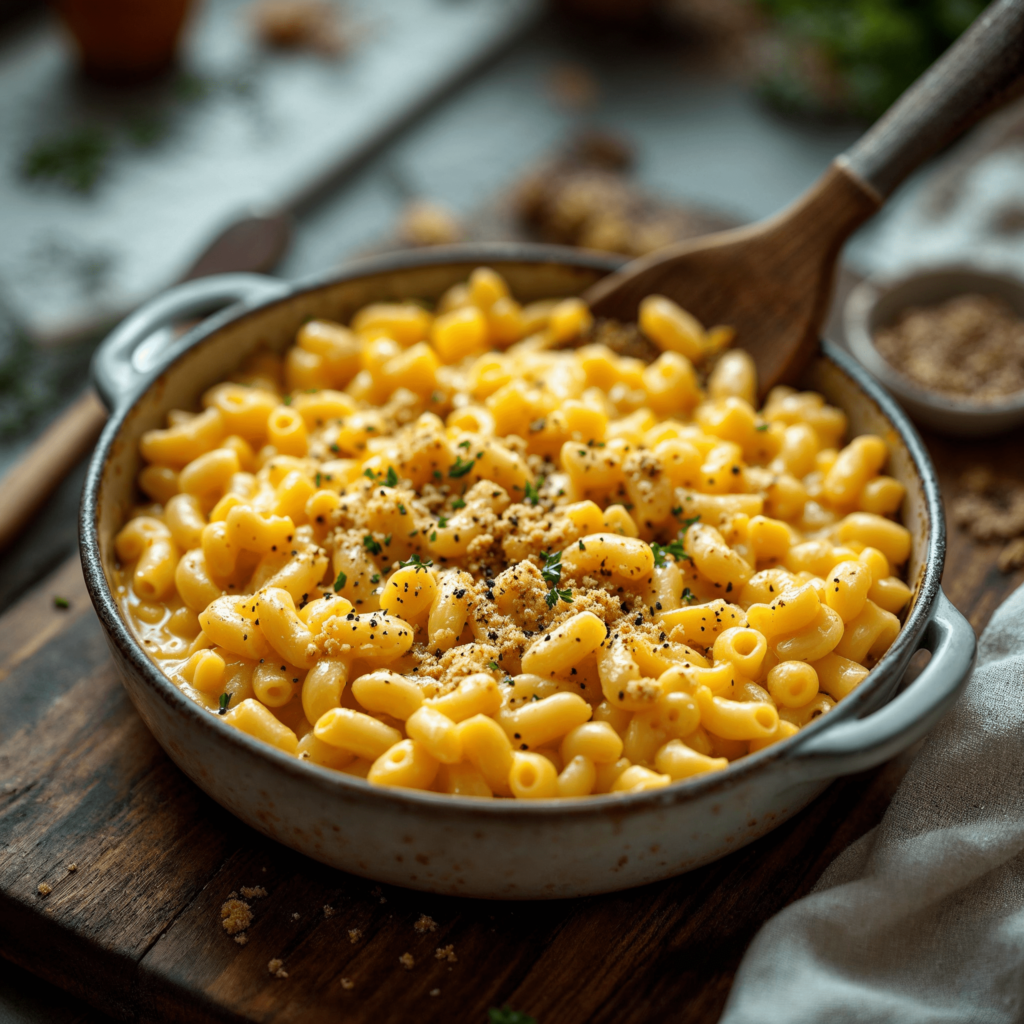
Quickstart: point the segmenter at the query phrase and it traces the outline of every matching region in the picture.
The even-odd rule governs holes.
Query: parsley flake
[[[453,509],[461,509],[466,507],[466,502],[461,497],[457,497],[452,500],[451,504]]]
[[[363,473],[363,476],[369,479],[374,482],[376,482],[377,476],[372,469],[367,468]]]
[[[370,580],[371,584],[376,584],[380,582],[381,577],[379,573],[375,573],[371,575]]]
[[[67,598],[60,596],[54,596],[53,601],[54,607],[61,609],[66,609],[70,608],[70,603]]]
[[[500,1008],[492,1008],[488,1010],[489,1016],[488,1024],[537,1024],[537,1019],[523,1012],[511,1009],[509,1005],[507,1004]]]
[[[232,693],[225,692],[220,694],[219,699],[218,713],[222,715],[226,714],[232,697]]]
[[[541,569],[541,574],[544,581],[551,587],[555,587],[560,581],[562,568],[561,564],[562,552],[558,551],[553,553],[543,553],[544,563]]]
[[[415,553],[407,560],[399,561],[399,568],[414,567],[414,570],[418,572],[421,569],[425,570],[433,565],[432,560],[428,559],[424,561],[420,558],[419,554]]]
[[[385,485],[389,487],[395,487],[398,483],[398,477],[394,467],[389,465],[385,478]]]
[[[687,587],[682,590],[681,599],[688,604],[689,604],[696,600],[697,596]]]
[[[282,400],[284,405],[290,406],[292,401],[292,397],[290,394],[284,396]]]
[[[321,473],[317,472],[315,475],[315,484],[318,489],[321,487],[322,477]]]
[[[400,515],[406,515],[407,511],[403,503],[399,502],[397,506],[399,511]]]
[[[566,603],[573,603],[573,598],[571,588],[559,589],[553,586],[547,594],[545,598],[548,607],[551,608],[560,600]]]
[[[496,661],[492,660],[489,663],[489,667],[496,671],[501,669],[500,668]]]
[[[530,482],[526,482],[524,500],[535,506],[539,503],[539,488],[542,484],[544,480],[540,479],[536,485]]]
[[[381,545],[375,539],[372,535],[368,534],[363,537],[362,543],[364,547],[370,554],[377,555],[381,553],[382,549]]]
[[[685,534],[689,527],[701,519],[700,513],[696,515],[684,519],[679,536],[681,537]]]
[[[458,478],[464,476],[473,469],[475,464],[473,460],[467,462],[463,462],[461,454],[457,455],[455,463],[450,466],[448,472],[449,477],[454,478]]]
[[[333,586],[334,593],[340,592],[345,586],[347,582],[347,575],[344,571],[340,571],[335,580]]]
[[[757,425],[755,428],[757,431],[762,432],[767,431],[769,427],[768,422]]]

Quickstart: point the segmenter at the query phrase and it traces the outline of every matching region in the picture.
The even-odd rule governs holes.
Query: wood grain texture
[[[765,920],[809,889],[835,855],[879,821],[909,761],[907,757],[833,785],[803,813],[752,845],[688,875],[627,892],[573,901],[507,904],[445,898],[384,887],[323,867],[255,834],[211,802],[170,763],[141,724],[115,677],[76,562],[68,564],[4,617],[0,637],[0,685],[6,698],[0,728],[0,954],[121,1019],[142,1022],[449,1022],[485,1022],[487,1008],[508,1003],[547,1024],[644,1024],[665,1020],[717,1022],[745,947]],[[947,592],[979,631],[1021,577],[1001,575],[995,567],[996,548],[980,547],[953,529],[944,581]],[[926,436],[948,497],[962,471],[983,459],[999,472],[1024,473],[1016,457],[1024,438],[1022,431],[979,447]],[[244,885],[264,885],[269,895],[250,901],[255,915],[246,946],[238,946],[220,927],[219,908],[229,893]],[[412,926],[423,912],[436,919],[438,931],[419,934]],[[266,968],[270,958],[283,959],[288,978],[276,978]],[[452,943],[457,962],[435,960],[434,950]],[[54,593],[71,599],[70,610],[53,608]],[[416,961],[408,972],[398,961],[407,951]],[[42,881],[53,887],[45,899],[35,889]],[[347,939],[350,927],[363,932],[356,944]]]
[[[735,328],[742,345],[755,359],[762,396],[780,381],[793,381],[816,349],[832,291],[838,254],[845,239],[878,209],[881,200],[834,162],[821,179],[792,205],[767,221],[665,247],[599,280],[584,296],[595,313],[627,322],[636,320],[640,301],[649,294],[661,294],[673,299],[708,326],[726,323]]]

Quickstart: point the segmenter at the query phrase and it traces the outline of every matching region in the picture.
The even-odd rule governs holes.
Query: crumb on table
[[[67,868],[68,874],[77,872],[78,868],[77,863],[71,863]]]
[[[273,958],[268,963],[268,971],[276,977],[282,979],[286,978],[289,976],[287,971],[285,970],[283,962],[280,958]]]
[[[234,940],[238,945],[242,946],[246,945],[249,940],[247,934],[244,932],[240,932],[234,936]]]
[[[354,982],[350,978],[344,977],[340,979],[341,987],[345,990],[351,990],[354,986]]]
[[[454,951],[454,945],[450,944],[445,946],[437,948],[435,952],[435,959],[442,960],[451,963],[457,962],[457,958]]]
[[[228,935],[234,935],[245,930],[251,925],[253,917],[250,905],[244,901],[236,898],[229,898],[222,904],[220,913],[222,921],[222,927]]]
[[[293,912],[291,915],[291,921],[295,921],[299,920],[301,916],[299,912]]]
[[[330,905],[323,905],[323,914],[325,919],[331,918],[335,913],[335,909]]]
[[[399,957],[399,961],[406,970],[411,970],[415,964],[415,959],[408,951]]]
[[[414,929],[419,933],[423,934],[429,932],[433,932],[437,930],[437,922],[430,916],[422,913],[414,925]]]
[[[243,885],[240,890],[241,895],[246,899],[262,898],[267,896],[267,890],[261,886],[248,887]]]
[[[440,995],[440,988],[434,988],[429,991],[429,996],[435,997]]]
[[[48,884],[42,881],[37,887],[37,891],[40,896],[45,897],[49,895],[52,891],[52,887]]]
[[[357,943],[362,936],[362,930],[358,928],[352,928],[348,930],[348,936],[350,943],[354,944]]]

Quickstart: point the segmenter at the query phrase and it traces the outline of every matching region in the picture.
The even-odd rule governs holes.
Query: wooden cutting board
[[[572,901],[507,904],[438,897],[385,887],[326,868],[252,832],[211,801],[173,766],[138,719],[114,673],[76,561],[68,563],[0,619],[0,954],[117,1018],[142,1022],[485,1022],[488,1008],[509,1004],[547,1024],[717,1021],[743,951],[763,921],[809,889],[835,854],[879,821],[909,759],[838,782],[796,818],[740,852],[679,878],[618,894]],[[945,577],[946,591],[979,630],[1018,580],[995,569],[996,548],[980,548],[953,530]],[[1024,432],[993,445],[928,440],[948,497],[962,470],[983,460],[999,471],[1024,473],[1018,457]],[[220,907],[241,886],[262,886],[268,895],[249,901],[255,917],[241,946],[221,928]],[[414,926],[423,913],[434,919],[436,931],[418,932]],[[438,960],[435,950],[451,945],[456,960]],[[282,960],[285,978],[267,970],[272,958]],[[71,602],[66,611],[54,606],[54,595]],[[408,952],[415,963],[407,970],[398,959]]]

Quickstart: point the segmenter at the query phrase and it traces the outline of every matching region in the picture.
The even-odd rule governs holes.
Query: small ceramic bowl
[[[883,358],[874,345],[875,331],[892,324],[907,308],[933,306],[956,296],[971,293],[1003,299],[1024,319],[1024,280],[1008,272],[969,265],[948,265],[914,270],[900,276],[868,278],[852,291],[845,305],[843,323],[848,346],[854,356],[899,402],[919,424],[944,434],[958,436],[985,436],[1007,430],[1024,422],[1024,390],[997,402],[976,402],[940,394],[921,387],[900,373]]]

